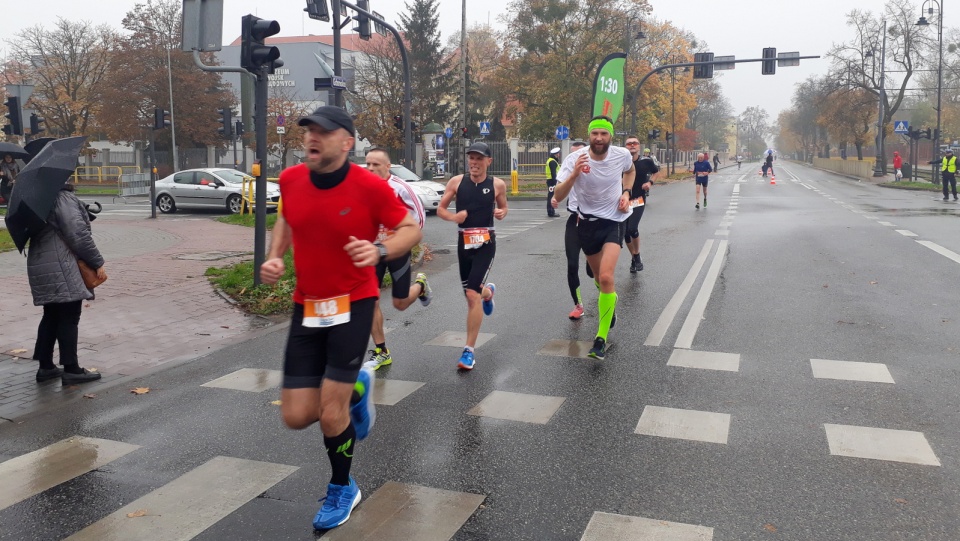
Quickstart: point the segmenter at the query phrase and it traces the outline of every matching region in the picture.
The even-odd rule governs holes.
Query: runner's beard
[[[608,151],[611,143],[591,143],[590,148],[593,153],[598,156],[604,156]]]

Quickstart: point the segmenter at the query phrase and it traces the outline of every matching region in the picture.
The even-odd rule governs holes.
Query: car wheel
[[[175,202],[171,196],[166,194],[161,194],[157,199],[157,206],[162,213],[168,214],[176,212],[176,206]]]
[[[242,209],[242,200],[240,194],[232,194],[227,198],[226,205],[228,211],[232,214],[239,214]]]

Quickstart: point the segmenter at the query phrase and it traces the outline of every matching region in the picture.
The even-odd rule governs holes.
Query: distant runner
[[[659,165],[651,155],[651,151],[647,148],[643,149],[643,156],[639,155],[640,141],[637,136],[629,136],[626,140],[625,145],[631,155],[636,171],[636,177],[634,182],[630,205],[632,212],[626,223],[626,230],[625,241],[631,256],[630,272],[635,273],[643,270],[644,266],[640,257],[640,241],[639,224],[644,212],[652,183],[651,176],[659,172]]]

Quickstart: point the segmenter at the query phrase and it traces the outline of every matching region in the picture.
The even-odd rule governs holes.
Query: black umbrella
[[[22,252],[31,236],[35,235],[45,226],[56,201],[58,193],[73,173],[77,165],[77,159],[87,137],[71,137],[52,141],[42,149],[18,175],[10,200],[5,220],[8,231],[17,248]]]
[[[9,154],[16,159],[24,159],[29,158],[30,155],[28,151],[16,144],[5,142],[0,142],[0,160],[5,154]]]
[[[24,149],[28,155],[28,156],[22,159],[26,164],[41,151],[44,146],[52,141],[57,139],[49,136],[44,138],[38,138],[30,141],[24,145]]]

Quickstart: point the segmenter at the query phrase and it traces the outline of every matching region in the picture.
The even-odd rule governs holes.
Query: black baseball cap
[[[343,108],[332,106],[321,106],[315,110],[312,114],[301,118],[298,122],[298,126],[305,126],[311,123],[317,124],[329,131],[340,129],[345,129],[352,137],[355,133],[355,129],[353,121],[349,114]]]
[[[482,142],[475,142],[467,149],[467,153],[478,153],[486,157],[492,157],[492,155],[488,145]]]

